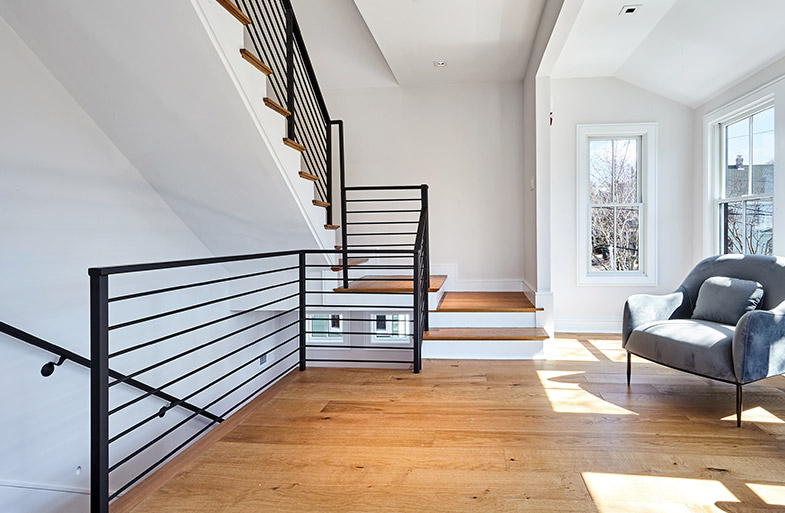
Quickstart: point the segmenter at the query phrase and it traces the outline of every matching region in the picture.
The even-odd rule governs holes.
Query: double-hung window
[[[656,124],[582,125],[578,126],[578,257],[578,284],[626,285],[631,284],[656,284],[654,204],[654,177],[656,161]]]
[[[721,178],[722,190],[719,201],[720,253],[726,253],[772,255],[773,249],[774,145],[774,107],[769,105],[752,113],[748,112],[720,124],[721,142]]]

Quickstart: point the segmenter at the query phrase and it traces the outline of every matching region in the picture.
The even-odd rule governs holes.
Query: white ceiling
[[[522,80],[545,0],[354,0],[357,7],[399,84],[427,84],[453,82],[506,81]],[[434,60],[444,60],[448,65],[443,68],[433,67]]]
[[[552,77],[557,78],[597,76],[615,76],[633,84],[693,107],[697,106],[785,54],[785,0],[585,0],[556,64]],[[636,14],[618,16],[624,3],[643,4]]]
[[[397,82],[359,12],[353,0],[293,0],[293,6],[317,76],[321,87],[324,91],[340,89],[396,86]]]

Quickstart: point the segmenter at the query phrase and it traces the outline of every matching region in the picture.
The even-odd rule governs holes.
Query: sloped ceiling
[[[396,80],[357,8],[353,0],[291,0],[321,88],[326,91],[330,90],[356,88],[388,87],[397,85]]]
[[[785,0],[585,0],[552,74],[554,78],[613,76],[692,107],[699,105],[763,67],[785,55]],[[624,3],[642,4],[637,13],[630,15],[618,15]]]

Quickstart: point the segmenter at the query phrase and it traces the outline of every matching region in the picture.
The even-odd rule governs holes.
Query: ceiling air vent
[[[619,15],[628,15],[635,14],[642,6],[642,4],[627,4],[622,7],[619,13]]]

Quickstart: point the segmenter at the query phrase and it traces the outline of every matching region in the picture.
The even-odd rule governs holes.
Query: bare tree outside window
[[[722,124],[725,169],[723,197],[720,201],[720,224],[723,253],[772,255],[773,251],[773,206],[774,176],[774,108],[770,107],[733,122]]]
[[[590,268],[592,272],[613,271],[640,271],[640,219],[642,203],[641,198],[639,169],[640,155],[640,137],[625,138],[591,139],[589,143],[589,187],[591,238]]]

